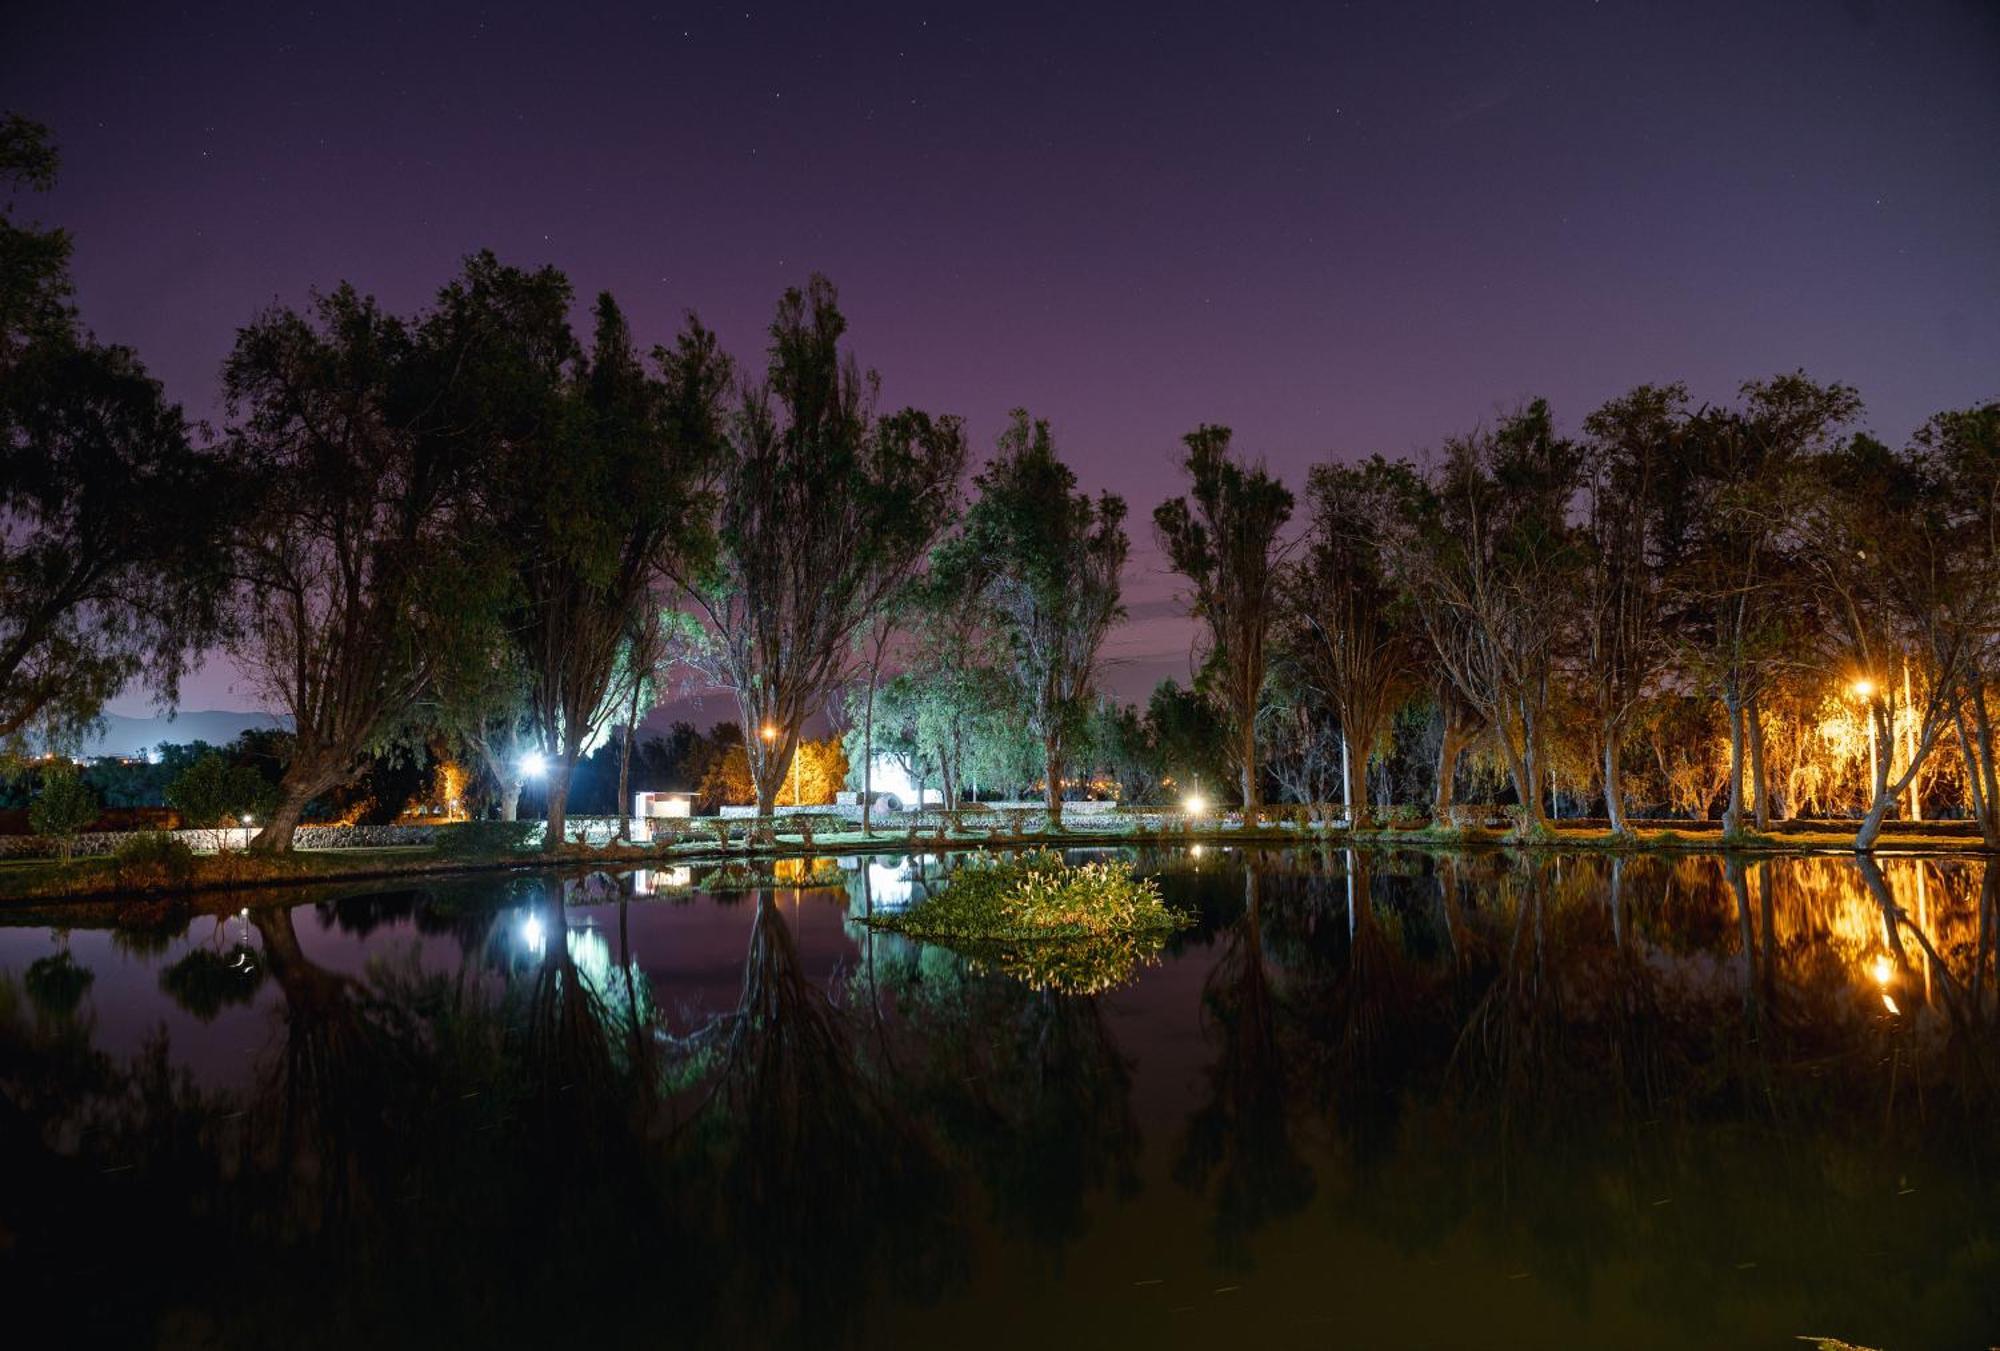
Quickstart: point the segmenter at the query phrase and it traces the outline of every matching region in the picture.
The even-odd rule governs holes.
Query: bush
[[[910,911],[883,917],[883,925],[917,937],[1012,942],[1042,939],[1079,939],[1146,931],[1169,931],[1188,923],[1186,916],[1164,905],[1155,882],[1138,879],[1122,867],[1100,861],[1069,867],[1054,851],[1039,851],[1017,859],[972,858],[954,874],[944,889]]]
[[[433,837],[439,854],[452,858],[489,858],[526,850],[537,842],[544,823],[531,821],[471,821],[436,827]]]
[[[163,795],[167,804],[180,812],[185,825],[202,829],[239,825],[245,817],[258,818],[269,814],[277,799],[276,789],[260,774],[249,766],[232,765],[222,753],[211,750],[193,763],[167,786]]]
[[[1405,830],[1420,829],[1429,823],[1429,813],[1423,808],[1414,804],[1400,804],[1393,807],[1389,814],[1389,822],[1393,828]]]
[[[184,841],[162,832],[144,832],[130,836],[119,843],[113,857],[117,885],[122,889],[149,890],[185,887],[192,879],[196,868],[194,852]]]
[[[40,790],[30,805],[29,822],[34,833],[55,842],[62,860],[68,861],[72,853],[76,836],[97,819],[100,809],[96,797],[82,781],[73,765],[60,763],[42,770]]]

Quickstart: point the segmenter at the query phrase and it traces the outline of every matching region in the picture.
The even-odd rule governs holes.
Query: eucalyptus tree
[[[1961,699],[2000,620],[1990,549],[1981,546],[2000,479],[1988,477],[1976,506],[1961,491],[1950,466],[1920,444],[1900,453],[1863,434],[1801,462],[1787,512],[1801,567],[1820,596],[1825,642],[1838,668],[1850,672],[1866,706],[1872,777],[1854,847],[1872,850],[1890,806],[1912,789],[1929,756],[1962,717]],[[1976,748],[1966,765],[1975,809],[1986,806]],[[1904,754],[1898,758],[1895,732],[1900,720],[1907,732]]]
[[[1924,528],[1936,534],[1958,580],[1955,588],[1963,604],[1955,624],[1966,632],[1953,708],[1953,728],[1966,773],[1967,802],[1989,848],[2000,849],[2000,766],[1996,766],[1994,715],[1989,692],[2000,679],[2000,615],[1985,610],[2000,603],[2000,401],[1935,415],[1916,434],[1907,455],[1928,490],[1921,515]]]
[[[1123,499],[1105,492],[1095,499],[1077,490],[1075,473],[1059,458],[1047,422],[1016,408],[986,468],[976,477],[977,497],[967,513],[963,532],[941,556],[940,569],[947,577],[973,578],[971,587],[1004,645],[1015,702],[1042,751],[1045,805],[1051,828],[1060,829],[1065,775],[1088,712],[1103,640],[1122,613],[1119,576],[1129,550]]]
[[[291,717],[295,742],[274,809],[252,847],[286,852],[307,802],[356,778],[365,755],[406,731],[442,668],[471,654],[497,596],[491,570],[478,567],[464,543],[474,532],[470,490],[476,445],[450,419],[448,394],[490,335],[456,321],[446,306],[405,321],[344,284],[313,297],[305,312],[273,307],[241,330],[225,369],[231,448],[258,487],[251,518],[232,541],[231,566],[240,583],[234,654],[274,708]]]
[[[1428,655],[1424,635],[1389,560],[1381,526],[1419,491],[1416,470],[1406,463],[1392,463],[1378,456],[1360,465],[1322,464],[1310,469],[1307,488],[1311,516],[1302,557],[1285,572],[1282,584],[1285,650],[1307,683],[1329,704],[1339,723],[1343,799],[1353,827],[1365,823],[1367,808],[1366,773],[1378,739],[1413,688]]]
[[[1686,504],[1684,461],[1689,398],[1681,384],[1639,386],[1595,410],[1584,421],[1583,509],[1570,647],[1572,693],[1588,712],[1597,748],[1606,813],[1614,833],[1628,834],[1620,772],[1621,750],[1636,717],[1667,674],[1673,652],[1665,621],[1670,606],[1669,539],[1683,530]]]
[[[797,748],[802,724],[840,682],[856,657],[853,637],[901,586],[956,514],[965,453],[961,422],[911,409],[879,417],[875,408],[879,380],[840,349],[846,326],[833,285],[817,275],[805,287],[787,290],[776,311],[764,380],[743,387],[720,453],[718,546],[711,567],[672,567],[710,629],[708,642],[697,660],[707,676],[735,694],[742,714],[759,813],[769,815]]]
[[[1162,503],[1153,514],[1157,536],[1172,566],[1193,584],[1192,612],[1205,628],[1208,660],[1214,665],[1233,739],[1246,827],[1255,823],[1259,802],[1259,763],[1256,729],[1267,663],[1266,642],[1276,612],[1282,529],[1295,506],[1291,492],[1260,465],[1248,465],[1231,456],[1231,429],[1206,423],[1182,439],[1187,450],[1181,466],[1192,481],[1189,495]]]
[[[478,398],[462,420],[482,430],[480,496],[492,553],[506,563],[503,623],[519,655],[547,788],[546,851],[562,847],[571,781],[579,758],[600,740],[614,711],[637,698],[660,647],[657,590],[662,573],[701,565],[708,547],[705,477],[719,456],[722,402],[730,370],[712,334],[692,319],[673,348],[655,351],[656,375],[640,357],[623,313],[607,293],[594,302],[592,343],[586,353],[573,342],[566,323],[570,289],[558,273],[485,268],[448,299],[501,337],[466,392]]]
[[[1718,696],[1726,713],[1730,747],[1724,829],[1733,835],[1743,827],[1745,760],[1761,761],[1759,698],[1788,661],[1801,636],[1800,591],[1796,584],[1798,558],[1787,551],[1787,487],[1804,458],[1829,447],[1835,434],[1858,414],[1861,401],[1851,388],[1836,383],[1821,385],[1800,372],[1744,384],[1739,409],[1704,408],[1689,419],[1681,439],[1687,509],[1661,537],[1667,561],[1677,574],[1680,600],[1671,627],[1681,642],[1679,659],[1698,685]],[[1757,803],[1769,801],[1757,772]]]
[[[47,129],[16,115],[0,116],[0,747],[17,745],[29,731],[58,742],[72,739],[97,717],[105,700],[139,677],[170,703],[189,657],[217,635],[227,584],[216,547],[238,498],[224,464],[193,447],[186,421],[129,349],[100,344],[81,328],[70,302],[70,241],[65,232],[19,218],[13,194],[53,187],[58,157]]]
[[[1569,516],[1582,476],[1582,456],[1574,443],[1557,435],[1546,403],[1538,399],[1498,425],[1446,442],[1441,461],[1393,519],[1384,522],[1384,536],[1395,573],[1409,590],[1440,669],[1487,730],[1501,755],[1531,827],[1546,826],[1543,796],[1558,645],[1566,620],[1571,577],[1580,547]]]

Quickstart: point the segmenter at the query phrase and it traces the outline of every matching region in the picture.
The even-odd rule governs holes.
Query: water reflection
[[[109,931],[88,911],[54,927],[0,929],[0,1213],[13,1267],[96,1337],[175,1344],[529,1341],[660,1330],[697,1345],[1049,1340],[1277,1338],[1336,1315],[1369,1343],[1737,1344],[1829,1332],[1869,1345],[1959,1346],[2000,1327],[1993,969],[2000,871],[1975,860],[1633,858],[1213,851],[1128,854],[1200,921],[1122,987],[1092,995],[1037,987],[858,922],[949,883],[951,859],[914,857],[710,876],[713,896],[633,876],[514,876],[195,915],[157,908]],[[1220,1291],[1245,1292],[1222,1325],[1199,1321]]]

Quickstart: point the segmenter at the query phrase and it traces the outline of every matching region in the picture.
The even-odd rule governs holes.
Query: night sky
[[[1136,551],[1111,683],[1129,697],[1186,668],[1189,634],[1151,541],[1150,509],[1175,488],[1176,438],[1201,420],[1224,422],[1295,484],[1322,457],[1415,452],[1537,393],[1572,427],[1597,402],[1639,381],[1685,379],[1698,398],[1726,399],[1740,380],[1796,367],[1861,387],[1875,431],[1897,441],[1934,410],[2000,397],[2000,4],[1992,0],[1688,0],[1466,4],[873,6],[853,14],[822,5],[448,6],[7,3],[0,7],[0,103],[53,125],[64,153],[63,184],[35,211],[74,232],[80,308],[100,338],[132,344],[195,416],[215,416],[218,369],[236,328],[260,306],[348,278],[399,310],[418,306],[474,248],[566,269],[582,295],[613,290],[646,340],[666,339],[692,306],[753,364],[778,291],[819,269],[839,284],[858,355],[883,372],[885,401],[965,414],[982,458],[1012,405],[1046,416],[1085,483],[1131,500]],[[185,707],[245,706],[219,662],[189,688]]]

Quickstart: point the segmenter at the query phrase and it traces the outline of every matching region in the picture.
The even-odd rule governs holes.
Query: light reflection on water
[[[950,857],[914,856],[597,876],[488,878],[276,908],[73,912],[55,923],[0,928],[0,1072],[14,1145],[3,1218],[19,1265],[107,1336],[258,1346],[293,1339],[518,1343],[673,1326],[693,1344],[1260,1341],[1336,1326],[1362,1344],[1772,1345],[1804,1333],[1897,1347],[1974,1344],[2000,1326],[2000,1135],[1994,1110],[1996,874],[1978,859],[1382,855],[1213,849],[1126,854],[1198,922],[1106,993],[1083,997],[869,929],[861,919],[949,885]],[[220,1267],[244,1275],[226,1294],[202,1278]]]

